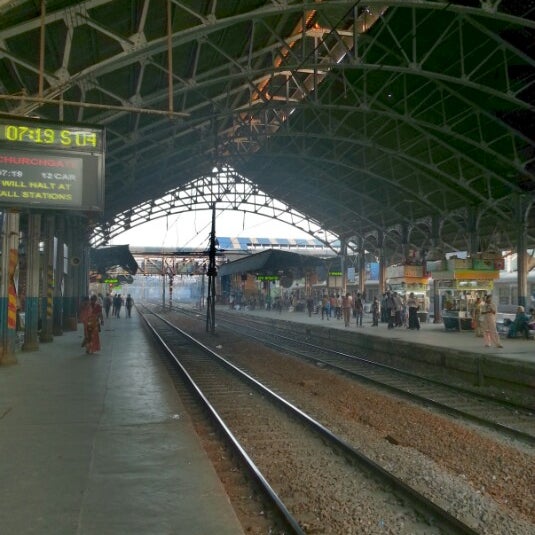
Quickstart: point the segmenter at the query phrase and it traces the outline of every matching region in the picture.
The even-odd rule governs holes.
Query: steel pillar
[[[528,268],[527,241],[527,215],[531,206],[531,200],[522,195],[518,195],[515,199],[516,204],[515,209],[517,232],[517,276],[518,298],[518,305],[526,307],[528,300],[527,298],[528,294],[527,280]]]
[[[39,291],[40,269],[40,254],[39,247],[41,227],[41,214],[28,214],[28,227],[26,249],[26,288],[25,311],[25,319],[24,342],[22,348],[25,351],[34,351],[39,349],[39,339],[38,335],[39,325]]]
[[[44,250],[42,272],[43,279],[41,286],[41,314],[42,322],[40,334],[40,342],[49,342],[53,341],[53,302],[54,280],[55,239],[54,236],[54,216],[49,215],[45,217],[44,240]]]
[[[56,216],[55,231],[56,242],[54,262],[55,266],[54,271],[53,304],[53,336],[61,336],[63,333],[63,321],[64,273],[65,269],[64,266],[65,254],[64,231],[65,226],[64,218],[60,216]]]
[[[217,275],[216,258],[216,245],[215,222],[215,214],[216,206],[213,202],[212,209],[212,225],[210,237],[209,256],[209,261],[207,273],[208,279],[207,307],[206,322],[206,331],[213,333],[215,332],[215,301],[216,297],[215,286],[215,280]]]
[[[359,292],[363,297],[365,294],[365,281],[366,277],[365,258],[365,254],[364,241],[362,237],[359,237],[358,244],[358,257],[359,279]]]
[[[378,283],[379,289],[379,295],[381,296],[385,293],[386,289],[386,257],[384,245],[384,235],[382,231],[379,231],[378,236],[379,265]]]
[[[1,245],[0,296],[0,365],[13,364],[17,362],[15,355],[17,336],[17,289],[15,285],[15,273],[18,266],[19,226],[20,214],[4,212],[2,226]]]

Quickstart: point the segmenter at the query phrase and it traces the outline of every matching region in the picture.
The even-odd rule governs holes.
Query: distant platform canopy
[[[90,268],[99,273],[104,273],[109,270],[118,266],[125,270],[129,274],[134,275],[138,272],[139,266],[131,253],[128,245],[116,245],[97,248],[91,248],[90,253]]]
[[[219,271],[220,276],[230,275],[235,273],[268,274],[276,274],[282,272],[293,271],[300,274],[325,266],[325,260],[308,255],[304,255],[292,252],[270,249],[249,256],[220,266]]]

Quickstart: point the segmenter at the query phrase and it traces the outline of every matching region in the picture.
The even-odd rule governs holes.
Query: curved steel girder
[[[421,134],[422,138],[428,138],[469,161],[478,167],[486,169],[472,158],[453,148],[438,135],[455,139],[463,144],[484,152],[490,156],[494,161],[500,162],[504,165],[521,174],[525,174],[525,168],[518,162],[510,159],[501,153],[491,148],[488,143],[484,143],[465,136],[454,130],[449,126],[441,125],[424,120],[416,119],[410,114],[405,115],[398,112],[393,109],[382,106],[379,102],[377,107],[370,107],[357,108],[343,104],[333,103],[332,105],[324,104],[320,105],[321,110],[330,110],[333,112],[340,112],[344,111],[348,114],[356,114],[371,115],[386,119],[390,119],[398,124],[411,126]],[[504,181],[501,175],[493,173],[498,180]],[[516,189],[514,184],[507,183],[507,185],[511,185],[513,189]],[[535,141],[531,143],[535,149]],[[329,123],[328,117],[325,122]]]
[[[479,170],[479,174],[487,179],[492,178],[509,186],[514,190],[520,190],[515,185],[503,179],[501,175],[483,166],[463,153],[451,148],[445,141],[425,130],[418,124],[396,113],[388,112],[376,112],[383,115],[391,117],[398,122],[397,129],[402,128],[405,123],[419,131],[426,144],[432,143],[436,146],[440,146],[450,153],[444,157],[443,161],[449,160],[453,157],[457,158],[459,162],[466,161]],[[335,135],[326,135],[324,139],[340,142],[361,144],[365,146],[372,146],[391,155],[396,155],[401,158],[406,159],[418,164],[432,175],[437,173],[442,161],[427,161],[411,157],[407,153],[407,147],[403,146],[393,149],[389,147],[383,147],[378,143],[366,140],[366,134],[370,139],[374,138],[372,133],[363,131],[361,135],[364,141],[356,140]],[[457,184],[474,196],[479,197],[481,201],[488,201],[488,199],[480,196],[460,175],[457,180]],[[353,113],[371,114],[372,110],[362,109],[346,108],[348,112]],[[320,112],[324,109],[340,110],[345,108],[317,105],[312,107]],[[152,151],[152,147],[146,144],[145,148],[135,152],[139,155]],[[294,129],[289,132],[291,136],[299,137],[300,134]],[[450,181],[453,176],[442,173]],[[329,125],[329,116],[326,117],[325,124]],[[402,138],[402,134],[395,134],[398,139]],[[305,135],[318,136],[307,132]],[[322,130],[328,133],[328,127]],[[286,135],[279,132],[279,136]],[[255,139],[263,137],[257,135]],[[492,155],[494,151],[487,151]],[[174,150],[171,145],[169,150]],[[330,162],[329,157],[325,160]]]
[[[481,173],[487,176],[493,176],[498,182],[502,182],[502,176],[494,173],[487,173],[485,169],[476,162],[472,160],[471,163],[479,168]],[[447,145],[442,143],[442,141],[432,135],[428,135],[421,129],[424,127],[419,127],[422,137],[427,136],[431,142],[438,144],[443,144],[446,149]],[[324,138],[332,141],[352,143],[354,141],[350,138],[344,138],[330,135]],[[397,120],[399,118],[399,114],[387,112],[377,112],[386,117],[392,117]],[[435,166],[438,162],[434,161],[431,165],[427,162],[422,162],[427,166],[429,171],[433,173],[435,172]],[[368,110],[359,110],[349,109],[353,113],[368,113]],[[401,148],[397,152],[402,158],[405,153]],[[470,161],[470,158],[465,158],[463,154],[457,152],[457,156],[461,157]],[[470,189],[468,184],[460,184],[468,190]],[[510,184],[512,190],[517,189],[514,184]],[[414,188],[411,187],[406,193],[410,193]],[[415,127],[413,123],[409,121],[410,127]],[[382,178],[378,175],[375,175],[375,178]],[[330,119],[326,119],[326,123],[328,123]],[[294,132],[294,137],[298,134]],[[375,148],[380,148],[377,144]],[[488,198],[484,200],[488,203]]]
[[[400,162],[407,161],[421,166],[421,161],[409,158],[402,153],[374,145],[369,142],[362,142],[353,138],[345,138],[333,136],[329,139],[333,139],[339,143],[344,143],[349,146],[362,146],[364,150],[372,147],[385,154],[390,161],[383,166],[391,171],[391,177],[373,172],[369,169],[363,169],[356,163],[334,160],[335,154],[328,157],[307,155],[307,161],[312,162],[325,163],[330,169],[345,168],[353,175],[366,175],[381,182],[390,184],[397,192],[401,192],[399,199],[412,199],[421,204],[427,204],[428,213],[445,213],[449,210],[447,199],[444,200],[442,209],[437,204],[436,199],[432,201],[425,201],[426,197],[438,193],[443,195],[451,182],[450,175],[434,168],[428,168],[428,174],[419,178],[413,174],[406,177],[402,185],[400,178]],[[373,197],[360,193],[360,210],[357,204],[356,213],[364,213],[372,206],[377,205],[380,213],[384,208],[384,203]],[[321,141],[322,137],[313,133],[306,132],[298,135],[294,130],[288,148],[297,143],[300,137],[311,139],[316,139]],[[277,157],[289,160],[300,157],[298,151],[279,152]],[[418,186],[421,180],[428,186],[429,180],[434,180],[436,187],[432,190]],[[493,200],[477,194],[472,197],[487,205]],[[407,211],[405,206],[398,216],[403,220],[407,219]],[[355,191],[347,187],[345,198],[349,195],[355,195]],[[392,209],[397,199],[393,198],[388,201]],[[461,203],[462,199],[457,191],[452,190],[452,194],[458,196]],[[375,226],[379,225],[377,219],[374,225],[370,219],[369,223]],[[503,218],[502,212],[497,215]],[[369,155],[366,160],[371,160]],[[338,177],[342,173],[336,173]],[[382,201],[386,200],[383,195]]]
[[[425,2],[427,5],[423,5],[424,2],[387,2],[389,6],[390,5],[397,6],[395,5],[411,6],[415,7],[420,8],[430,9],[430,4],[440,4],[437,2],[433,3],[431,2]],[[460,9],[464,12],[469,12],[469,10],[465,10],[465,8],[457,6],[453,6],[452,10],[457,11]],[[333,2],[330,4],[338,4],[336,5],[350,4],[346,2]],[[381,4],[385,4],[385,2],[367,2],[371,5]],[[503,20],[507,19],[510,20],[510,17],[506,17],[499,14],[499,18]],[[480,15],[480,13],[476,13],[480,8],[473,8],[472,11],[475,14]],[[442,4],[440,7],[441,8],[445,7]],[[307,7],[313,7],[311,6],[307,4]],[[96,3],[92,3],[92,5],[96,5]],[[306,3],[302,3],[303,7]],[[302,9],[300,7],[294,9]],[[447,5],[448,9],[452,6],[448,6]],[[316,7],[314,4],[314,8]],[[321,7],[324,8],[324,6]]]
[[[228,81],[228,77],[223,78],[225,79],[221,78],[223,79],[217,79],[216,81],[219,83],[224,81],[224,80]]]
[[[366,112],[370,112],[384,113],[390,116],[395,119],[397,118],[401,121],[405,120],[406,123],[414,127],[419,124],[419,121],[414,121],[410,114],[406,116],[401,116],[395,112],[380,112],[374,109],[365,109],[359,111]],[[452,135],[456,138],[464,142],[468,141],[472,146],[475,143],[471,143],[467,140],[461,136],[456,135],[455,132],[447,131],[450,130],[446,127],[439,130],[445,133]],[[443,146],[447,146],[447,144],[435,136],[431,136],[423,130],[423,124],[421,131],[423,136],[429,137],[432,141],[437,141],[443,145]],[[481,150],[482,149],[489,153],[490,156],[496,155],[495,151],[489,150],[488,147],[493,144],[492,143],[486,143],[487,147],[481,146]],[[521,171],[523,169],[519,169],[520,163],[513,160],[511,162],[511,167],[516,168],[517,171]],[[465,156],[457,151],[457,154],[465,158]],[[429,125],[429,123],[425,123],[425,127]],[[321,105],[317,105],[315,106],[321,108]],[[300,106],[303,107],[302,103]],[[436,126],[434,129],[437,130]],[[434,125],[430,125],[431,127]]]
[[[137,39],[135,41],[117,36],[116,38],[126,50],[114,57],[105,60],[77,74],[71,74],[68,83],[61,81],[57,87],[52,86],[46,93],[47,96],[57,95],[87,78],[89,80],[138,61],[151,55],[166,51],[168,37],[164,36],[151,42]],[[237,15],[228,18],[220,19],[212,18],[209,25],[200,13],[198,18],[203,22],[200,26],[175,34],[171,37],[173,47],[202,38],[206,39],[210,34],[232,26],[237,23],[281,13],[279,8],[268,9],[264,7],[255,12]],[[500,16],[498,11],[491,15],[484,9],[449,5],[448,10],[453,12],[470,13],[483,17],[500,18],[504,21],[520,26],[529,26],[531,21],[516,17]],[[378,2],[368,1],[367,5],[377,4],[382,5],[410,7],[429,10],[434,9],[446,10],[440,2]],[[319,12],[334,6],[333,4],[352,6],[354,2],[331,2],[311,5],[304,1],[302,4],[285,6],[285,13],[314,9]],[[84,3],[83,8],[77,5],[68,7],[70,20],[79,16],[86,22],[90,18],[87,10],[107,2],[106,1]],[[478,89],[489,91],[499,97],[508,99],[511,95],[495,92],[492,88],[479,85]],[[246,56],[234,61],[232,65],[237,65],[250,63],[251,57]],[[41,21],[36,19],[33,24],[20,25],[15,27],[21,31],[25,28],[36,28],[35,24]],[[46,21],[57,21],[59,17],[57,13],[47,16]],[[426,77],[437,76],[441,74],[425,71]],[[518,105],[523,105],[523,101],[512,99]],[[124,45],[125,40],[133,45],[129,48]],[[278,42],[268,48],[281,47]],[[0,39],[4,34],[9,35],[8,31],[0,32]],[[99,24],[96,20],[93,25],[98,28]],[[465,77],[462,82],[470,85]],[[264,55],[268,50],[264,49],[260,52]],[[248,69],[244,68],[243,73],[249,73]],[[445,80],[451,81],[451,77],[444,77]],[[367,68],[377,68],[373,65]],[[324,65],[327,69],[332,66]],[[124,101],[118,97],[119,102]],[[79,9],[80,13],[75,12]],[[38,68],[37,64],[33,67]]]
[[[415,75],[438,84],[449,93],[454,94],[459,98],[468,102],[475,108],[478,103],[461,95],[453,87],[463,87],[477,90],[481,92],[490,94],[521,108],[529,109],[530,105],[522,100],[513,98],[509,94],[497,91],[493,88],[479,84],[474,84],[463,78],[457,78],[429,71],[423,71],[410,65],[406,66],[387,66],[379,64],[368,64],[361,62],[357,64],[326,63],[300,63],[295,65],[287,64],[279,68],[248,69],[237,72],[219,74],[221,67],[214,68],[196,76],[194,85],[185,83],[179,88],[175,88],[174,95],[179,96],[187,95],[190,91],[198,92],[216,86],[230,87],[228,94],[221,94],[219,100],[226,99],[229,95],[236,95],[251,88],[270,75],[291,70],[295,72],[317,70],[319,66],[325,69],[352,70],[361,70],[365,72],[373,72],[379,67],[384,71],[390,71],[396,74]],[[491,114],[481,108],[480,113],[499,124],[501,128],[508,129],[525,142],[534,143],[529,138],[523,137],[520,133]],[[168,95],[165,89],[143,98],[144,103],[152,104],[164,102]],[[211,110],[218,97],[212,97],[205,102],[185,111],[193,114],[202,107],[209,105]],[[99,121],[103,123],[112,122],[119,112],[113,112],[110,117],[100,116]],[[246,82],[238,87],[232,86],[231,82],[245,78],[249,78]],[[273,50],[273,45],[260,51],[263,56]],[[252,111],[253,108],[241,107],[240,112]],[[244,63],[250,60],[245,56],[237,60]],[[221,115],[225,114],[225,110],[220,110]],[[530,81],[525,87],[530,87]]]
[[[454,210],[446,211],[440,215],[444,221],[450,223],[450,231],[455,227],[455,235],[445,236],[443,232],[440,233],[440,238],[443,244],[449,247],[453,250],[466,244],[466,239],[465,206]],[[500,200],[496,200],[493,204],[480,207],[481,213],[491,217],[494,226],[499,225],[501,221],[510,221],[512,216],[511,211],[511,199],[508,197]],[[349,216],[346,205],[341,203],[336,209],[338,214],[345,214],[339,218],[339,222],[336,228],[337,232],[340,236],[350,236],[359,234],[353,227],[347,227],[344,231],[344,222]],[[399,218],[411,225],[418,225],[426,222],[430,218],[411,218],[409,214],[400,214]],[[514,232],[512,233],[510,228],[504,229],[504,237],[509,239],[503,243],[508,246],[514,242]],[[393,227],[385,224],[379,231],[383,233],[387,243],[391,236],[391,230]],[[342,190],[340,196],[345,199],[354,192],[348,188]],[[368,220],[357,209],[356,212],[363,222]],[[367,230],[359,233],[364,237],[368,236],[370,232]],[[430,210],[431,214],[439,215],[437,210]],[[374,227],[377,227],[379,221],[373,220]],[[496,217],[496,212],[503,214],[502,217]],[[322,226],[327,226],[324,220]],[[535,236],[531,236],[530,239],[535,239]],[[392,240],[394,249],[396,245]],[[332,193],[329,198],[333,198]],[[340,189],[343,185],[338,186]]]
[[[485,197],[478,192],[469,188],[460,181],[456,182],[452,181],[452,176],[438,168],[400,151],[394,150],[366,140],[362,141],[351,137],[345,138],[338,136],[330,136],[329,139],[352,146],[361,147],[365,149],[372,148],[388,156],[394,162],[408,162],[426,170],[427,174],[421,177],[422,181],[433,181],[436,187],[430,191],[419,186],[415,186],[413,181],[415,177],[411,177],[411,183],[401,186],[398,174],[390,178],[382,174],[372,174],[368,169],[364,169],[353,163],[345,160],[341,161],[333,159],[337,156],[330,153],[326,156],[306,154],[308,162],[322,162],[332,169],[341,168],[350,169],[355,175],[362,174],[370,174],[374,178],[390,185],[402,194],[404,199],[409,198],[424,204],[425,196],[447,190],[462,202],[463,198],[453,186],[462,186],[463,190],[471,195],[472,200],[471,204],[477,202],[487,204],[492,201],[492,197]],[[293,130],[289,135],[289,142],[285,147],[289,148],[298,141],[298,138],[323,140],[323,136],[312,132],[297,132]],[[278,158],[292,159],[300,156],[294,152],[279,151],[276,153]],[[436,207],[436,201],[426,203],[429,210],[440,212],[440,207]],[[389,163],[386,167],[393,172],[398,166]],[[497,212],[498,217],[505,215]],[[445,202],[444,211],[448,209]],[[488,180],[487,176],[482,179]],[[367,198],[369,202],[372,197]],[[354,194],[356,190],[351,190]]]
[[[327,245],[339,237],[333,235],[331,240],[326,240],[327,231],[323,230],[318,222],[294,209],[287,204],[268,195],[250,181],[233,170],[227,168],[215,176],[203,177],[171,191],[161,198],[153,202],[143,204],[116,215],[113,222],[95,228],[94,235],[101,237],[98,245],[118,235],[128,228],[133,228],[148,221],[173,214],[185,213],[191,211],[194,207],[199,210],[212,210],[215,203],[219,208],[242,211],[280,220],[318,238]]]
[[[365,146],[371,146],[381,151],[397,154],[401,158],[408,159],[414,162],[419,162],[422,167],[426,169],[432,174],[445,162],[451,160],[452,156],[459,159],[459,170],[461,170],[463,161],[468,163],[474,168],[478,169],[480,174],[488,178],[492,178],[515,191],[520,192],[520,188],[503,178],[501,174],[497,173],[458,150],[452,149],[450,145],[440,138],[427,132],[420,126],[399,116],[399,120],[395,118],[396,125],[387,125],[390,132],[394,132],[396,140],[400,144],[396,149],[373,141],[375,134],[370,131],[367,124],[363,125],[362,132],[355,132],[363,141],[357,140],[336,135],[325,135],[325,139],[349,143],[361,144]],[[407,123],[422,136],[414,144],[422,145],[422,138],[425,144],[433,143],[449,153],[442,160],[428,161],[408,156],[409,150],[408,144],[402,145],[403,134],[399,131]],[[450,179],[456,180],[457,184],[474,196],[479,195],[464,181],[462,176],[458,177],[449,176]],[[358,110],[352,109],[350,114],[366,113],[367,110]],[[293,128],[289,135],[303,135]],[[328,116],[321,126],[328,126],[329,122]],[[316,136],[306,131],[304,137]],[[378,137],[383,137],[384,132],[380,131]],[[510,165],[511,171],[515,168]],[[427,153],[431,158],[431,153]]]

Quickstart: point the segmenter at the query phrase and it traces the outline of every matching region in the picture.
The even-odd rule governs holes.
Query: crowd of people
[[[388,324],[388,328],[403,327],[420,330],[420,320],[418,314],[420,307],[419,302],[412,291],[408,296],[402,296],[396,292],[388,291],[383,294],[381,301],[375,296],[369,306],[369,311],[372,316],[372,326],[377,327],[380,322]],[[352,317],[357,327],[362,327],[366,301],[364,293],[356,292],[343,295],[337,294],[323,294],[318,312],[323,320],[338,319],[343,319],[346,327],[350,325]],[[310,317],[315,307],[313,298],[308,298],[307,303],[307,309]]]
[[[386,324],[388,329],[403,328],[411,330],[421,330],[420,313],[427,313],[427,307],[422,305],[422,298],[418,299],[413,291],[403,294],[396,291],[387,290],[380,298],[374,297],[371,303],[366,302],[365,295],[358,292],[339,293],[325,292],[319,297],[310,296],[306,298],[304,308],[309,317],[317,313],[323,321],[338,320],[343,320],[346,327],[353,323],[358,327],[362,327],[365,308],[371,315],[371,323],[373,327],[378,327],[380,322]],[[472,320],[472,327],[477,337],[483,338],[485,347],[503,347],[498,331],[496,317],[497,309],[490,294],[477,298],[470,312]],[[513,338],[520,336],[530,338],[535,330],[535,309],[530,309],[529,314],[525,313],[524,307],[519,306],[514,321],[505,320],[505,324],[508,328],[507,338]],[[283,306],[291,306],[292,302],[289,298],[278,297],[271,305],[271,300],[266,299],[264,303],[259,303],[269,310],[282,310]]]

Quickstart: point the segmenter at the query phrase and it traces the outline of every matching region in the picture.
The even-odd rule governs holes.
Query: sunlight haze
[[[212,216],[211,211],[204,210],[172,215],[154,220],[134,228],[119,235],[111,240],[111,245],[127,244],[140,247],[145,246],[178,247],[203,247],[207,246],[210,234]],[[308,239],[312,237],[303,231],[280,221],[255,214],[247,213],[241,211],[221,210],[216,213],[216,237],[254,237],[277,238],[301,238]]]

